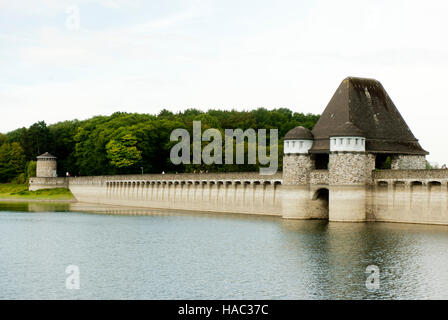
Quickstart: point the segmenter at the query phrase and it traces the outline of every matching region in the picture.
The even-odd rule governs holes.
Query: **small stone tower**
[[[289,131],[284,138],[283,176],[283,188],[282,186],[284,200],[283,215],[284,218],[300,218],[304,219],[309,218],[310,211],[308,207],[309,187],[309,176],[314,167],[309,151],[313,144],[313,135],[309,129],[299,126]]]
[[[36,172],[36,177],[57,177],[57,158],[49,153],[47,152],[37,157]]]
[[[310,130],[300,126],[294,128],[287,133],[284,138],[284,156],[283,160],[284,166],[284,171],[283,176],[284,184],[295,184],[297,185],[309,183],[309,172],[313,169],[313,165],[309,151],[313,144],[313,135]]]

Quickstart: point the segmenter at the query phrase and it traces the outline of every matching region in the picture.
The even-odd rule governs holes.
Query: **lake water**
[[[0,299],[391,299],[448,299],[448,226],[375,223],[330,223],[323,221],[292,221],[278,218],[219,214],[196,214],[150,211],[142,209],[98,208],[76,204],[0,203]],[[66,289],[66,268],[69,264],[78,266],[80,273],[80,290]],[[374,264],[380,269],[379,288],[367,290],[365,268]]]

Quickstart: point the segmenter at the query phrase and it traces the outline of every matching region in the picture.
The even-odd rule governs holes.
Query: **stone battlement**
[[[409,169],[407,170],[375,170],[373,173],[373,178],[376,180],[395,180],[399,179],[406,180],[448,180],[448,169]]]

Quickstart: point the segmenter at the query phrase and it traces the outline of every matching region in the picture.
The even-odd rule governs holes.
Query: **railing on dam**
[[[373,171],[373,179],[378,180],[383,179],[387,180],[388,179],[392,179],[415,180],[429,180],[448,179],[448,169],[421,169],[419,170],[377,170]]]
[[[399,191],[414,192],[418,190],[426,190],[429,192],[440,192],[441,190],[446,191],[448,187],[448,170],[444,169],[429,169],[427,170],[377,170],[373,172],[373,176],[377,192],[381,192],[386,191],[390,193]]]
[[[378,170],[373,172],[373,176],[375,185],[373,195],[373,201],[374,205],[373,210],[376,221],[393,221],[426,223],[435,223],[446,224],[448,220],[448,170],[440,169],[435,170]]]
[[[112,183],[127,182],[134,182],[160,184],[185,184],[192,183],[196,184],[203,183],[247,183],[263,183],[282,184],[282,173],[280,172],[273,175],[261,175],[257,172],[227,172],[225,173],[192,173],[170,174],[154,174],[132,175],[99,176],[79,177],[68,178],[70,185],[83,184],[98,184],[100,185]]]
[[[212,173],[208,174],[170,174],[119,176],[83,177],[70,179],[69,184],[70,189],[78,201],[92,203],[137,206],[164,209],[243,213],[277,215],[281,215],[281,200],[279,196],[279,187],[282,183],[281,174],[271,175],[260,175],[256,173]]]

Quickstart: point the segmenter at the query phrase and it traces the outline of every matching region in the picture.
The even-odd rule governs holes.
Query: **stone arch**
[[[420,181],[412,181],[410,185],[411,193],[410,192],[411,197],[410,206],[413,210],[413,213],[420,215],[423,209],[425,205],[426,206],[425,202],[426,198],[424,194],[423,193],[423,183]]]
[[[404,191],[405,189],[405,182],[403,181],[395,181],[393,184],[393,190],[396,192]]]
[[[388,188],[389,183],[386,181],[378,181],[377,184],[377,186],[379,189]]]
[[[383,181],[378,181],[376,184],[375,203],[378,210],[387,210],[389,205],[389,182],[387,181],[381,180]]]
[[[440,191],[441,187],[441,182],[437,181],[430,181],[428,184],[430,192],[431,191]]]
[[[329,217],[329,189],[327,188],[318,188],[314,193],[312,197],[310,212],[312,218],[317,219],[328,219]]]
[[[440,211],[442,207],[442,196],[441,192],[442,190],[442,186],[441,182],[437,181],[430,181],[428,184],[428,192],[429,192],[428,196],[429,208],[432,210],[437,211],[434,213],[438,214]]]
[[[420,181],[412,181],[411,184],[411,191],[420,191],[422,189],[423,185],[424,184]]]

